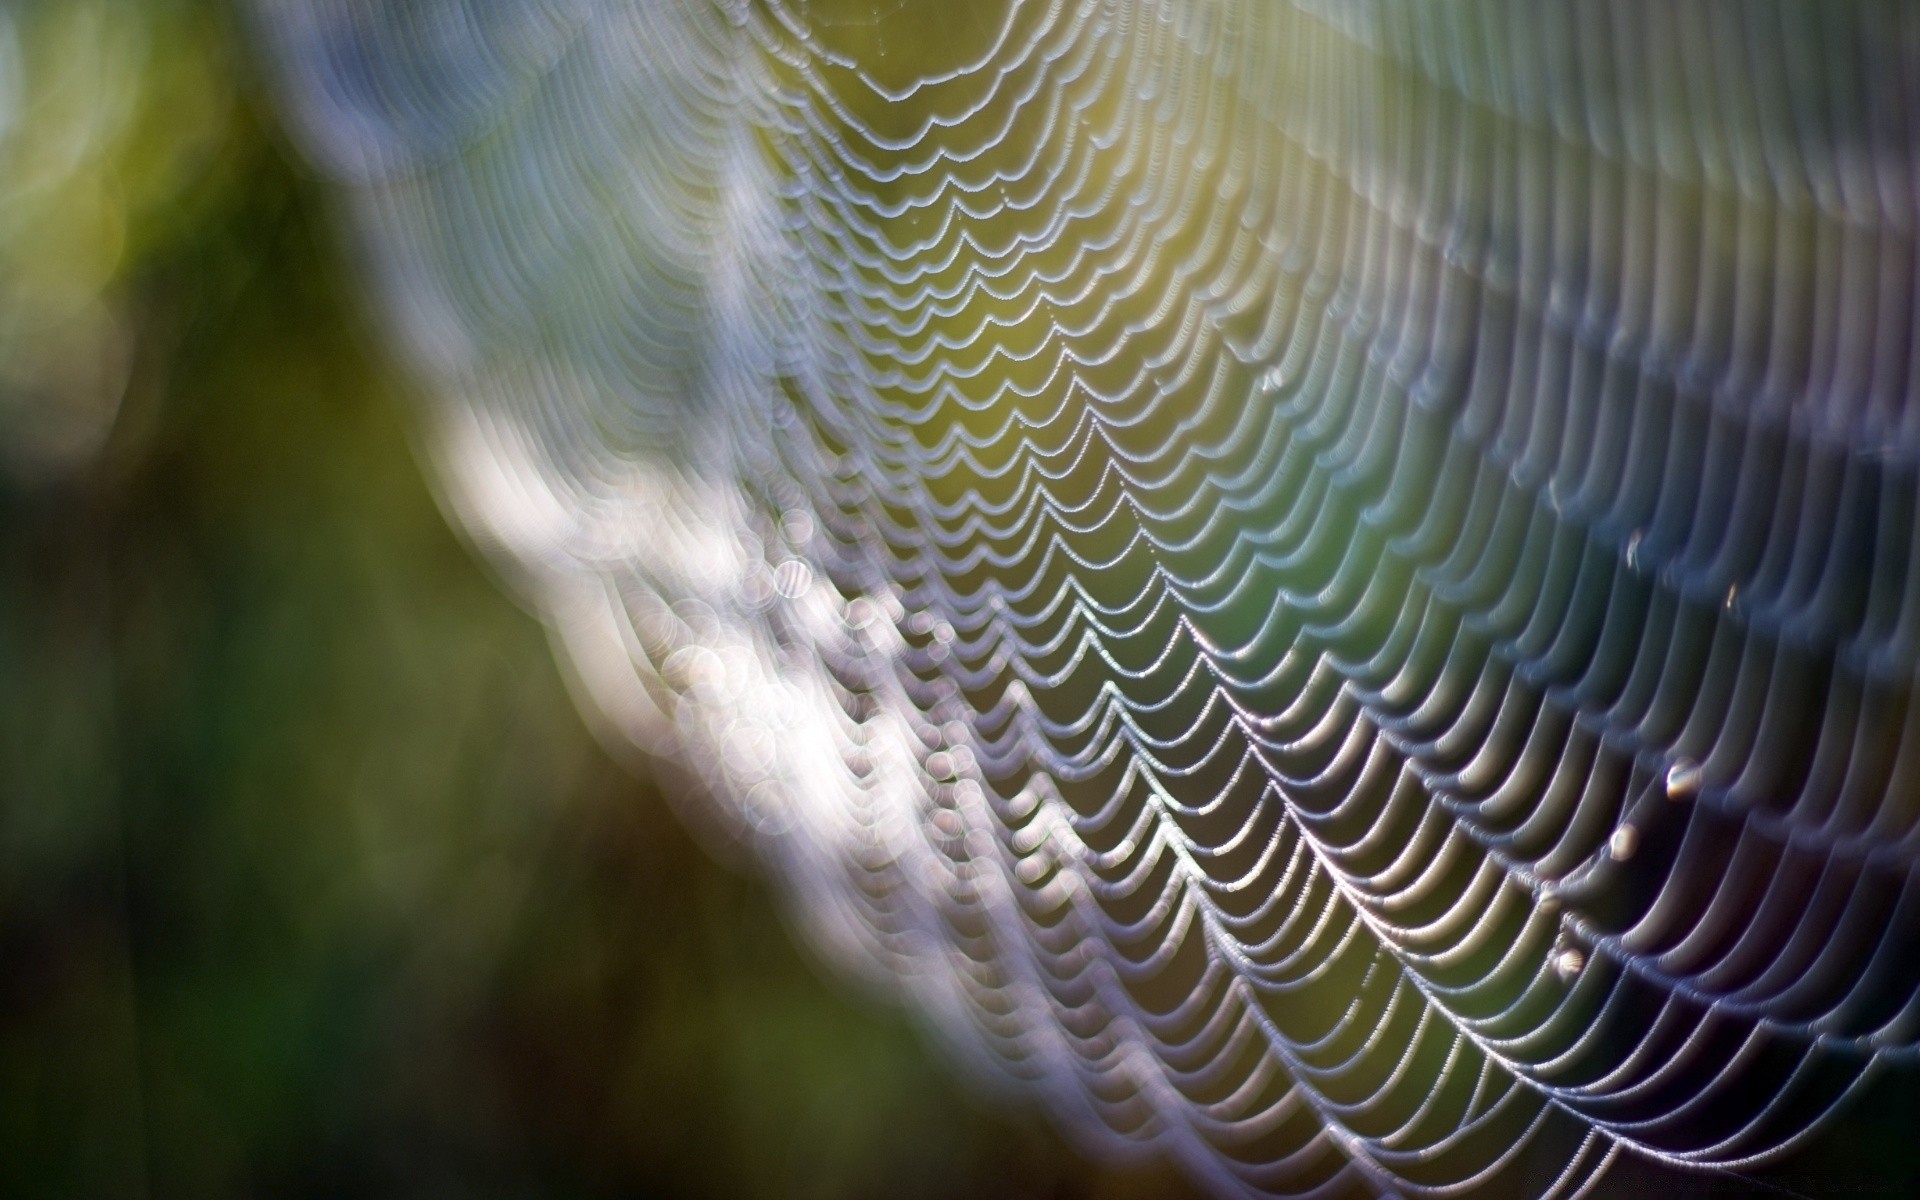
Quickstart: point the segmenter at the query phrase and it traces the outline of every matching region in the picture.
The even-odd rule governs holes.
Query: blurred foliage
[[[134,349],[125,286],[131,268],[201,214],[197,202],[217,195],[204,176],[227,165],[216,153],[233,107],[227,76],[215,68],[206,15],[176,4],[133,5],[103,0],[18,0],[0,5],[0,463],[12,476],[39,476],[68,469],[94,455],[114,421]]]
[[[506,601],[441,519],[408,448],[403,390],[372,356],[317,195],[273,141],[228,12],[170,0],[0,2],[0,737],[0,1196],[293,1196],[1138,1197],[1188,1194],[1167,1170],[1101,1170],[1070,1152],[1032,1111],[976,1106],[897,1015],[834,991],[796,954],[762,890],[701,856],[655,796],[593,745],[566,696],[540,627]],[[1815,1195],[1847,1168],[1890,1180],[1883,1154],[1914,1121],[1911,1094],[1895,1092],[1778,1177]]]

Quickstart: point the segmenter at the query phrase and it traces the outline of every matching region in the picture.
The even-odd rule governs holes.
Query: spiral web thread
[[[550,620],[579,679],[619,735],[700,774],[689,817],[749,844],[832,960],[904,993],[967,1061],[1040,1094],[1067,1128],[1112,1152],[1166,1151],[1224,1195],[1578,1193],[1623,1149],[1678,1164],[1743,1167],[1800,1139],[1879,1067],[1912,1060],[1920,1017],[1919,362],[1915,243],[1920,12],[1902,3],[1158,2],[256,0],[302,146],[342,186],[391,330],[431,386],[433,445],[453,506]]]

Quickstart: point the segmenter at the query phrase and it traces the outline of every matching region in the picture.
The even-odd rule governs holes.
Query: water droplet
[[[781,563],[774,573],[774,589],[782,596],[790,600],[799,598],[810,590],[813,580],[812,570],[806,563],[798,559],[787,559]]]
[[[816,523],[812,514],[803,509],[796,508],[787,510],[781,518],[781,534],[789,543],[797,548],[804,546],[812,540],[816,530]]]
[[[1624,862],[1632,858],[1638,848],[1639,832],[1633,825],[1622,825],[1613,832],[1608,843],[1610,857],[1617,862]]]
[[[1690,759],[1681,758],[1675,760],[1668,769],[1665,781],[1666,792],[1669,799],[1677,801],[1690,798],[1698,793],[1702,782],[1702,767]]]

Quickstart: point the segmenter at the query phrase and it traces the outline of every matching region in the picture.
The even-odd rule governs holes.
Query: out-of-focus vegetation
[[[998,1120],[967,1101],[896,1016],[833,992],[794,951],[761,889],[707,861],[653,794],[593,745],[565,693],[540,628],[505,599],[445,525],[408,450],[402,390],[373,364],[316,186],[292,169],[270,129],[230,11],[185,4],[53,0],[0,4],[0,808],[0,1196],[460,1195],[954,1196],[1159,1194],[1167,1178],[1101,1174],[1074,1156],[1029,1112]]]
[[[441,519],[407,446],[404,386],[376,363],[316,187],[290,167],[272,133],[231,12],[179,0],[0,0],[0,1196],[226,1196],[256,1195],[869,1197],[1170,1196],[1184,1191],[1168,1171],[1101,1171],[1067,1150],[1034,1112],[976,1107],[897,1017],[825,985],[791,947],[763,891],[703,858],[655,796],[588,740],[536,624],[506,601]],[[1780,1178],[1814,1194],[1912,1116],[1911,1105],[1866,1103],[1858,1120]]]
[[[204,21],[175,6],[126,4],[103,0],[42,0],[0,4],[0,460],[14,477],[37,477],[74,468],[98,452],[113,423],[129,377],[135,334],[125,286],[138,264],[205,214],[200,205],[218,194],[208,178],[229,164],[217,154],[233,110],[229,80],[216,68]]]

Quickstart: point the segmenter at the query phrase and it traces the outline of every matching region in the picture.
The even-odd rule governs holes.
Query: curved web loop
[[[1167,1151],[1225,1195],[1576,1193],[1622,1149],[1682,1164],[1741,1166],[1801,1138],[1880,1064],[1913,1059],[1920,1020],[1920,417],[1915,244],[1920,8],[1901,3],[1224,0],[652,0],[257,0],[304,147],[343,186],[394,335],[432,386],[433,446],[455,507],[550,619],[580,680],[619,735],[700,775],[689,815],[749,844],[834,961],[904,992],[967,1060],[1042,1095],[1065,1125],[1114,1151]]]

